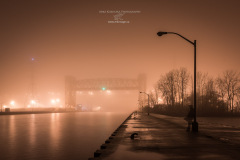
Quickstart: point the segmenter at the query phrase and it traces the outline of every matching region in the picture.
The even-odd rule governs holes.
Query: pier
[[[212,124],[210,123],[200,123],[198,133],[192,132],[187,132],[186,130],[187,122],[181,117],[173,117],[157,114],[150,114],[150,116],[141,113],[137,115],[133,114],[118,128],[113,133],[100,147],[89,160],[154,160],[177,159],[187,159],[191,160],[195,159],[210,160],[223,160],[240,159],[240,155],[239,151],[240,145],[240,128],[234,128],[230,126]]]

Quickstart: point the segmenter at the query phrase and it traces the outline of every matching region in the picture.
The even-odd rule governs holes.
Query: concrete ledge
[[[98,157],[90,158],[95,160],[99,159],[104,160],[131,160],[135,159],[140,160],[178,159],[186,159],[193,160],[191,159],[212,160],[214,159],[223,160],[240,159],[240,155],[239,150],[240,145],[231,145],[233,144],[222,142],[227,139],[220,139],[210,135],[206,134],[209,129],[205,125],[205,128],[200,128],[200,133],[186,132],[186,127],[187,123],[180,117],[173,117],[161,115],[156,115],[150,114],[150,116],[143,114],[136,115],[132,114],[122,125],[118,127],[117,132],[112,133],[116,136],[110,136],[109,138],[110,143],[106,144],[106,148],[100,148],[101,153]],[[134,134],[134,138],[130,138],[133,136]]]

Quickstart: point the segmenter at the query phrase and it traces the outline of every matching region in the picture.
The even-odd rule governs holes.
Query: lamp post
[[[29,98],[33,99],[31,101],[32,107],[34,107],[36,103],[35,98],[36,100],[35,93],[35,72],[36,64],[36,60],[33,56],[31,59],[31,97]]]
[[[147,95],[148,97],[148,116],[149,114],[149,108],[150,110],[149,101],[149,94],[148,94],[144,92],[138,92],[141,94],[142,93]]]
[[[194,132],[198,132],[198,124],[196,120],[196,40],[193,41],[193,42],[181,35],[177,33],[173,32],[158,32],[157,35],[160,36],[167,34],[174,34],[179,36],[190,43],[194,46],[194,122],[192,124],[192,131]]]

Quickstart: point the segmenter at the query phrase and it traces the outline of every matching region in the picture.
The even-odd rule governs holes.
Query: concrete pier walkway
[[[186,123],[183,118],[166,116],[155,114],[150,114],[150,116],[139,114],[135,116],[133,115],[119,128],[113,134],[101,147],[101,148],[94,153],[94,158],[90,158],[88,159],[117,160],[172,160],[176,159],[185,160],[225,160],[240,159],[240,128],[229,128],[225,126],[214,126],[209,124],[199,123],[199,133],[186,132]],[[138,133],[134,135],[134,139],[130,138],[133,133]]]

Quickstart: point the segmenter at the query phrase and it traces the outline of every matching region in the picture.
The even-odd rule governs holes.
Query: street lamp
[[[32,62],[31,67],[31,98],[34,99],[35,98],[34,94],[35,96],[34,92],[34,88],[35,78],[35,72],[34,74],[35,68],[35,59],[33,56],[31,59],[31,64]],[[34,106],[35,102],[33,99],[31,102]]]
[[[140,95],[142,93],[147,95],[148,97],[148,116],[149,114],[149,108],[150,110],[149,101],[149,94],[148,94],[144,92],[140,92]]]
[[[33,113],[33,109],[36,103],[36,101],[35,100],[31,100],[30,102],[32,106],[32,111]]]
[[[160,36],[167,34],[174,34],[179,36],[184,39],[190,43],[194,46],[194,121],[192,125],[192,131],[194,132],[198,132],[198,124],[196,120],[196,40],[193,41],[195,42],[190,41],[190,40],[179,34],[174,32],[158,32],[157,35]]]
[[[10,103],[12,107],[13,106],[15,105],[15,101],[12,100]]]
[[[10,103],[10,104],[12,107],[13,108],[15,104],[15,101],[12,100]]]

